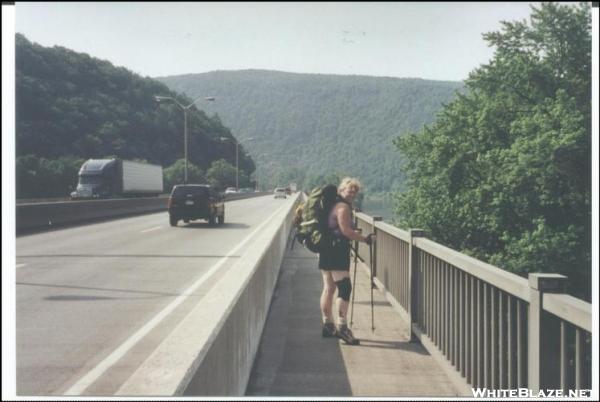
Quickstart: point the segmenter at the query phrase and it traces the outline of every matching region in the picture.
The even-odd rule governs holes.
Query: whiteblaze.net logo
[[[556,390],[552,389],[547,389],[538,391],[534,391],[527,388],[509,389],[498,389],[476,388],[471,388],[473,396],[477,398],[556,398],[582,398],[591,397],[591,390],[586,389],[574,390],[564,390],[560,389]]]

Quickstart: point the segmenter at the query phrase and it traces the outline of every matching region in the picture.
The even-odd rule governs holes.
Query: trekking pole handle
[[[376,237],[375,233],[371,233],[367,235],[365,241],[370,247],[376,239]]]

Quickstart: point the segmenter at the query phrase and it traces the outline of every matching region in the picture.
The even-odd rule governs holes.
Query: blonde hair
[[[359,180],[355,178],[348,177],[344,177],[338,187],[338,193],[342,192],[344,190],[349,187],[355,187],[357,191],[357,192],[361,190],[361,184]]]

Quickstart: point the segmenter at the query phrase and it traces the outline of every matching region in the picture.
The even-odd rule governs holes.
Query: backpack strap
[[[351,204],[344,199],[338,194],[336,197],[335,203],[334,205],[338,203],[339,202],[341,202],[347,204],[351,209]]]

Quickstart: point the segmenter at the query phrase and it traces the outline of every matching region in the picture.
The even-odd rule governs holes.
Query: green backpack
[[[296,231],[295,238],[309,250],[315,253],[319,253],[333,244],[334,236],[328,225],[328,215],[331,209],[335,204],[337,196],[337,190],[336,186],[331,184],[321,187],[317,187],[310,192],[307,199],[296,211],[296,216],[294,220]]]

